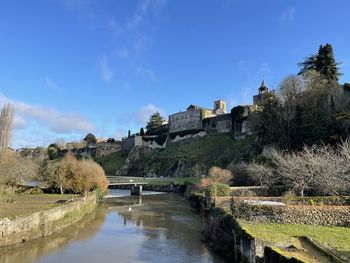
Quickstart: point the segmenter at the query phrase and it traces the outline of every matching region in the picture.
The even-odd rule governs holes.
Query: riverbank
[[[1,233],[0,246],[5,246],[27,241],[33,239],[50,235],[82,219],[86,215],[92,212],[97,207],[97,197],[95,193],[91,193],[85,197],[75,197],[72,199],[65,200],[61,198],[62,202],[54,203],[54,207],[50,208],[50,204],[43,205],[40,210],[29,214],[14,215],[0,218],[0,225]]]
[[[350,250],[349,243],[349,233],[350,229],[345,227],[333,227],[298,224],[258,224],[242,220],[233,215],[229,206],[225,208],[216,207],[213,199],[204,197],[199,195],[190,195],[191,205],[199,209],[205,220],[202,239],[212,250],[236,262],[347,262]]]

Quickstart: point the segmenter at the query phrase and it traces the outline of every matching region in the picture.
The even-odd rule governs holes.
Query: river
[[[202,225],[202,219],[190,206],[188,201],[180,195],[172,194],[145,192],[144,196],[130,196],[128,190],[110,190],[110,194],[105,203],[101,204],[95,211],[76,224],[58,233],[14,246],[0,248],[0,263],[27,263],[31,262],[50,263],[82,262],[86,263],[99,262],[103,263],[112,262],[131,263],[150,262],[154,263],[199,262],[207,263],[214,262],[225,262],[224,260],[211,252],[200,240],[200,233]]]

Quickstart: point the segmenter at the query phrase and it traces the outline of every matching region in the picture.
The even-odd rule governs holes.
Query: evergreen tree
[[[158,111],[150,116],[149,122],[148,122],[146,127],[147,131],[147,132],[153,129],[159,128],[163,123],[164,121],[163,117],[162,117]]]
[[[132,131],[128,130],[128,138],[132,137],[131,136],[131,132]]]
[[[144,129],[145,128],[141,127],[140,132],[140,136],[144,136]]]
[[[97,140],[95,136],[96,135],[94,135],[91,133],[89,133],[89,135],[88,133],[84,139],[85,142],[86,140],[87,144],[92,144],[97,142]]]
[[[321,74],[330,82],[337,82],[341,74],[338,67],[339,63],[336,63],[335,59],[332,45],[328,43],[324,45],[320,45],[318,52],[318,54],[309,56],[302,62],[298,64],[301,69],[299,73],[300,75],[310,70],[315,70]]]
[[[338,81],[340,75],[338,65],[335,60],[333,51],[333,47],[329,44],[327,44],[323,46],[322,45],[320,46],[317,58],[316,70],[322,74],[324,76],[330,81]]]

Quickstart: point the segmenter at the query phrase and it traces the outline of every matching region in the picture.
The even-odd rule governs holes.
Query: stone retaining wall
[[[28,215],[23,215],[12,218],[0,218],[0,231],[1,235],[0,240],[0,246],[4,246],[27,241],[28,240],[46,236],[58,231],[80,220],[87,214],[93,211],[97,205],[97,199],[95,194],[91,194],[84,198],[82,196],[79,200],[53,208],[41,211]]]
[[[350,226],[350,206],[296,206],[292,205],[288,206],[253,205],[252,205],[242,203],[239,205],[232,205],[232,211],[236,217],[252,222],[261,223],[282,223],[305,224],[311,224],[327,226]]]

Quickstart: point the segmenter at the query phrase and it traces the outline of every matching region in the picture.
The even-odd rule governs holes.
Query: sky
[[[350,1],[301,0],[141,0],[0,0],[0,106],[7,102],[14,103],[15,109],[13,148],[43,146],[56,141],[79,141],[89,132],[103,138],[126,136],[128,131],[137,132],[144,126],[152,113],[159,111],[164,117],[187,108],[191,103],[212,109],[214,99],[225,99],[229,110],[234,106],[252,103],[252,98],[264,78],[269,89],[276,89],[284,77],[298,72],[297,63],[302,61],[304,57],[317,52],[319,45],[329,43],[333,45],[336,60],[341,63],[342,76],[339,82],[350,82],[350,21],[348,17]]]

